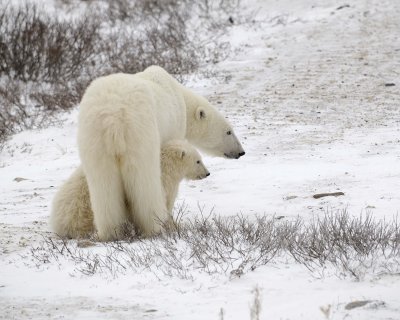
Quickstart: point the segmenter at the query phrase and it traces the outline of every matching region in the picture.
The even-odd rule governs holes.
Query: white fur
[[[52,202],[52,209],[50,217],[50,225],[53,231],[62,237],[75,238],[80,238],[88,236],[95,231],[93,220],[93,214],[91,209],[89,191],[85,177],[81,167],[78,167],[69,178],[58,190]]]
[[[53,200],[50,222],[53,231],[62,237],[75,238],[84,238],[90,236],[95,230],[93,218],[93,212],[91,208],[88,185],[82,168],[78,167],[65,183],[61,186]],[[163,188],[165,192],[165,201],[169,215],[169,219],[172,219],[172,210],[178,192],[179,184],[184,178],[193,180],[205,178],[209,174],[203,163],[200,155],[190,144],[182,140],[172,140],[164,145],[161,151],[161,167]]]
[[[166,204],[169,214],[172,214],[172,211],[177,194],[180,182],[184,179],[193,180],[198,180],[206,177],[210,174],[204,165],[200,155],[194,147],[184,140],[171,140],[164,145],[162,149],[161,156],[162,180],[163,187],[165,192]]]
[[[231,126],[216,109],[209,104],[207,100],[193,93],[181,85],[162,68],[153,66],[138,74],[115,74],[97,79],[88,87],[81,101],[78,125],[78,145],[83,169],[87,178],[95,223],[100,239],[109,240],[120,237],[121,227],[127,219],[133,219],[144,235],[150,235],[161,231],[161,225],[168,217],[161,184],[160,161],[160,145],[172,139],[187,139],[196,146],[213,155],[236,158],[245,153],[234,134],[227,136],[227,130],[232,131]],[[124,204],[125,199],[132,209],[129,213]]]

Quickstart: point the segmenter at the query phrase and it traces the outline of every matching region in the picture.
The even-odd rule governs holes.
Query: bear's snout
[[[206,171],[206,173],[202,174],[197,177],[197,179],[202,180],[200,179],[204,179],[210,175],[210,172]]]
[[[246,152],[242,151],[238,153],[236,152],[224,153],[224,155],[226,158],[233,159],[238,159],[242,156],[246,154],[244,153]]]

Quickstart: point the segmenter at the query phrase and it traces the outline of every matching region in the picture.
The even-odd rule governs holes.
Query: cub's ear
[[[206,118],[206,114],[204,109],[202,107],[198,107],[196,110],[196,119],[199,120]]]
[[[175,156],[179,159],[183,159],[186,155],[186,151],[181,148],[176,147],[173,151]]]

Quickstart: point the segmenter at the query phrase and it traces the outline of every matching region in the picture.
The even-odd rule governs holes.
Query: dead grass
[[[357,280],[361,280],[367,275],[375,275],[383,273],[394,274],[399,272],[400,245],[399,226],[396,219],[389,221],[376,221],[369,215],[353,217],[344,211],[328,213],[322,217],[316,217],[312,222],[306,222],[299,218],[289,221],[278,220],[273,217],[261,216],[253,218],[242,215],[227,217],[220,217],[211,212],[205,216],[202,212],[192,219],[181,218],[177,229],[149,239],[133,237],[124,241],[101,243],[93,242],[93,247],[82,248],[78,242],[46,236],[38,247],[30,249],[33,260],[38,267],[51,263],[62,264],[65,260],[73,262],[76,267],[76,272],[87,275],[100,274],[113,277],[130,272],[138,273],[147,270],[152,272],[158,277],[166,276],[192,279],[197,271],[211,275],[222,274],[234,279],[259,267],[280,262],[293,260],[309,269],[315,276],[323,276],[325,269],[335,270],[335,274],[340,277],[352,277]]]

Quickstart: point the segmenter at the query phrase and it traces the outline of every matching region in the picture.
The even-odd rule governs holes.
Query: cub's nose
[[[210,174],[209,171],[206,175],[207,178]]]
[[[239,153],[239,157],[240,157],[246,154],[245,153],[244,151]]]

